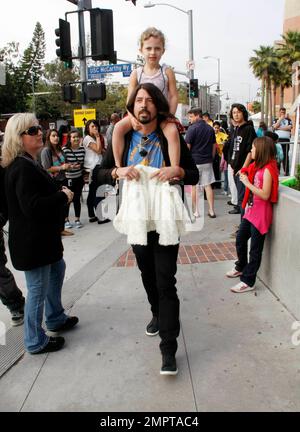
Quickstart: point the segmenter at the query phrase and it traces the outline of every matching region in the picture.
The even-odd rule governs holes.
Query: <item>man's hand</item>
[[[120,178],[124,178],[128,180],[137,180],[140,178],[140,174],[138,170],[136,169],[134,165],[132,165],[132,166],[120,168],[117,169],[117,176]]]
[[[63,191],[66,195],[68,199],[68,203],[72,203],[71,202],[73,199],[74,193],[69,189],[67,187],[63,186],[62,189],[62,193]]]
[[[163,167],[153,174],[152,174],[150,178],[156,178],[160,181],[164,182],[175,179],[180,179],[182,176],[182,169],[178,166],[174,167]]]

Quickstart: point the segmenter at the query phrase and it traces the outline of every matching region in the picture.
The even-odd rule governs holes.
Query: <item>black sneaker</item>
[[[228,201],[227,204],[231,206],[236,206],[230,201]]]
[[[54,332],[60,332],[69,330],[73,328],[79,321],[78,317],[74,316],[69,316],[65,322],[60,326],[54,329],[48,329],[49,331]]]
[[[163,354],[162,357],[162,366],[160,372],[161,375],[177,375],[178,371],[176,361],[175,355],[169,354]]]
[[[65,340],[63,337],[59,336],[57,337],[50,337],[48,342],[46,346],[41,350],[40,351],[31,353],[32,354],[41,354],[49,352],[54,352],[60,350],[63,346],[65,342]]]
[[[97,222],[98,220],[98,218],[94,216],[95,217],[90,217],[89,220],[90,223]]]
[[[20,311],[15,311],[11,312],[11,325],[14,326],[18,326],[23,324],[24,320],[24,311],[22,310],[18,310]]]
[[[107,223],[111,221],[110,219],[105,219],[101,221],[99,220],[98,219],[98,224],[103,224]]]
[[[146,335],[151,336],[155,336],[159,333],[158,318],[157,316],[153,316],[153,317],[149,324],[147,325],[146,330]]]
[[[241,214],[241,211],[239,206],[234,206],[233,210],[232,210],[227,213],[232,214]]]

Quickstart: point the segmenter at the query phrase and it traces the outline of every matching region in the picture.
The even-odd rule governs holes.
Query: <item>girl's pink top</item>
[[[246,208],[244,218],[254,225],[257,230],[263,235],[269,231],[270,226],[272,222],[273,212],[273,208],[272,204],[269,199],[267,201],[260,198],[257,195],[253,194],[253,205],[249,206],[249,203]],[[254,179],[254,186],[260,189],[264,188],[263,187],[263,179],[265,168],[262,168],[256,172]]]

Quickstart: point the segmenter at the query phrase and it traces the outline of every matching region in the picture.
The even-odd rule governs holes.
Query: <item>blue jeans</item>
[[[33,353],[40,351],[47,345],[49,338],[42,327],[43,313],[45,303],[45,321],[46,325],[49,330],[57,328],[65,322],[67,318],[61,302],[61,292],[66,268],[65,261],[62,259],[55,263],[33,269],[29,271],[25,271],[25,275],[28,291],[25,305],[24,328],[24,341],[25,347],[28,352]]]

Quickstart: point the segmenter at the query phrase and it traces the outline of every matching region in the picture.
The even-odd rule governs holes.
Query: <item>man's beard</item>
[[[137,119],[140,123],[145,125],[151,123],[156,117],[155,115],[152,119],[151,114],[148,110],[144,109],[138,113]],[[141,114],[144,113],[148,115],[145,117],[141,117]]]

